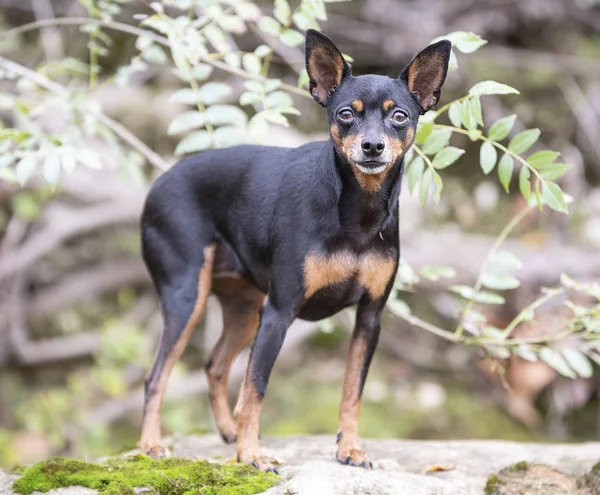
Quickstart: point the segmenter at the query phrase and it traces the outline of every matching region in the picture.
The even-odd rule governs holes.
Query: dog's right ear
[[[344,59],[341,53],[331,40],[316,30],[309,29],[306,34],[306,67],[310,82],[309,89],[311,94],[316,101],[323,106],[327,106],[327,101],[331,95],[341,84],[343,79],[351,74],[351,69],[348,63]]]

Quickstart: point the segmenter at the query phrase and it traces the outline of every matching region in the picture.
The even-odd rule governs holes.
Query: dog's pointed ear
[[[443,40],[430,45],[419,53],[402,72],[399,78],[407,85],[409,90],[421,107],[424,113],[436,105],[440,97],[441,92],[441,88],[446,78],[452,45],[450,41]]]
[[[315,30],[309,29],[306,34],[306,67],[310,81],[309,88],[311,94],[316,101],[323,106],[326,106],[328,100],[331,95],[341,84],[343,79],[351,74],[351,69],[348,63],[344,59],[342,54],[329,38]]]

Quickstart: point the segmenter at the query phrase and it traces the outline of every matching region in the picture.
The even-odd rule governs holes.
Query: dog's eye
[[[346,108],[341,110],[340,110],[337,115],[338,119],[343,122],[349,122],[354,118],[354,114],[353,113],[350,109]]]
[[[397,110],[392,116],[392,118],[396,123],[403,124],[407,122],[408,120],[408,116],[405,112]]]

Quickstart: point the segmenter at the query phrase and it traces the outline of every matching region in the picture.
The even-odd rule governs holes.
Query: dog
[[[306,65],[311,96],[327,110],[330,140],[291,148],[245,145],[205,151],[186,157],[156,180],[147,196],[141,220],[142,255],[160,299],[164,325],[155,359],[145,381],[144,415],[140,445],[143,452],[156,458],[167,453],[161,445],[160,410],[168,377],[201,317],[209,294],[215,294],[223,308],[223,331],[205,366],[209,388],[209,397],[217,427],[225,443],[237,442],[237,460],[265,471],[275,471],[275,461],[259,451],[259,417],[269,378],[289,326],[295,318],[317,321],[357,304],[356,324],[351,339],[339,416],[336,459],[343,464],[372,468],[372,462],[358,444],[358,422],[362,389],[379,336],[381,316],[393,285],[399,258],[399,197],[405,154],[414,141],[419,116],[437,104],[447,72],[452,43],[444,39],[427,47],[395,78],[379,75],[352,75],[350,66],[332,41],[315,29],[306,33]],[[231,362],[254,337],[249,362],[233,417],[228,403],[227,382]]]

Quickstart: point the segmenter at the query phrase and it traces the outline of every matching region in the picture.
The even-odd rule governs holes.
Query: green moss
[[[529,466],[527,462],[528,461],[521,461],[512,465],[509,469],[514,472],[523,472],[527,471]]]
[[[592,468],[592,472],[600,473],[600,462],[599,460]]]
[[[486,495],[494,495],[497,491],[498,487],[500,483],[498,475],[494,474],[490,476],[489,476],[484,489]]]
[[[252,467],[238,464],[215,464],[204,461],[196,461],[172,458],[157,460],[144,456],[135,456],[127,458],[115,458],[99,464],[63,458],[57,458],[42,462],[25,469],[21,478],[14,483],[13,488],[16,493],[27,494],[37,491],[47,492],[51,489],[70,486],[82,486],[98,490],[102,495],[133,495],[136,487],[149,488],[154,493],[163,495],[252,495],[263,492],[278,483],[278,477],[271,473],[261,473]]]

